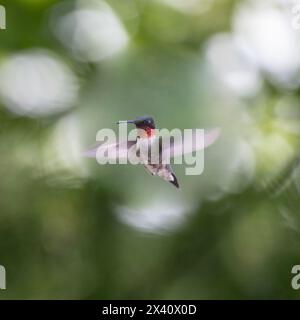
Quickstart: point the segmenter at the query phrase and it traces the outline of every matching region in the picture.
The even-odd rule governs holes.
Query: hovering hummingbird
[[[128,157],[129,150],[133,148],[136,155],[147,171],[152,175],[156,175],[169,182],[179,189],[179,184],[170,164],[163,161],[165,153],[169,156],[174,157],[202,149],[214,143],[218,137],[220,130],[217,128],[206,131],[204,135],[204,144],[197,147],[194,142],[195,142],[194,132],[189,142],[184,142],[184,147],[182,141],[179,142],[171,139],[169,144],[164,149],[163,146],[161,136],[156,136],[156,129],[154,119],[150,116],[143,116],[132,120],[118,121],[117,124],[127,123],[128,124],[135,124],[137,131],[137,135],[134,141],[127,140],[111,144],[101,144],[83,153],[84,156],[94,158],[96,157],[97,151],[100,148],[105,151],[115,151],[114,153],[118,159]],[[143,148],[147,150],[157,143],[158,145],[158,161],[153,161],[153,158],[149,156],[149,152],[140,152]]]

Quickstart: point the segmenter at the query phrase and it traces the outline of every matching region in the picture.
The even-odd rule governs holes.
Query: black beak
[[[118,121],[117,124],[128,123],[132,123],[133,124],[136,122],[133,120],[124,120],[122,121]]]

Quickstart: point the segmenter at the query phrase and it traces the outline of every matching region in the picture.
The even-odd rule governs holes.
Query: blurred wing
[[[123,158],[123,159],[128,157],[128,153],[129,149],[135,145],[136,145],[136,141],[123,141],[123,142],[111,144],[105,144],[107,143],[100,144],[82,153],[82,156],[90,158],[96,158],[97,154],[97,152],[104,154],[111,155],[111,154],[115,155],[119,159]]]
[[[219,136],[221,130],[218,128],[212,128],[214,129],[202,130],[192,129],[191,135],[182,137],[183,138],[177,139],[171,136],[170,147],[163,150],[163,157],[167,158],[170,157],[170,158],[186,154],[193,153],[191,152],[202,150],[209,146],[215,142]]]

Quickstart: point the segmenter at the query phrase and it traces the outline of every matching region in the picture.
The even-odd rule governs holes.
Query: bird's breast
[[[159,155],[159,150],[155,147],[157,146],[156,141],[157,141],[156,137],[151,137],[149,138],[138,138],[137,141],[137,149],[140,157],[143,161],[145,164],[145,162],[150,163],[156,163],[156,159],[158,159]]]

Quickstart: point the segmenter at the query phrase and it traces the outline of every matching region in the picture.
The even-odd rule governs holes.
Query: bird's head
[[[142,116],[144,117],[139,117],[133,120],[118,121],[117,123],[119,124],[124,123],[130,123],[135,124],[136,128],[139,129],[141,137],[152,137],[155,133],[155,124],[154,119],[150,116]]]

